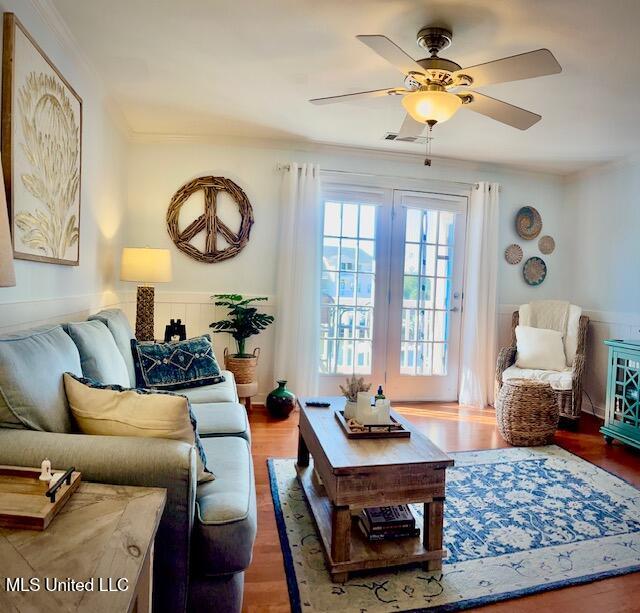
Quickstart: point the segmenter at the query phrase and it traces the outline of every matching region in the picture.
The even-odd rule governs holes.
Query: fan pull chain
[[[435,125],[435,122],[428,122],[428,132],[426,140],[426,156],[424,161],[424,165],[430,167],[432,163],[431,157],[432,141],[433,140],[432,133],[433,125]]]

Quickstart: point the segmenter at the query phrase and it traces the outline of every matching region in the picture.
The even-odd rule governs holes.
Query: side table
[[[255,381],[247,384],[236,384],[238,396],[240,400],[244,400],[245,406],[248,412],[251,410],[252,404],[252,397],[258,394],[258,383],[259,382]]]
[[[83,482],[45,531],[0,529],[0,557],[3,567],[0,588],[0,611],[28,612],[37,611],[95,612],[100,611],[150,613],[152,604],[153,549],[155,537],[166,500],[166,490],[158,488],[134,487]]]

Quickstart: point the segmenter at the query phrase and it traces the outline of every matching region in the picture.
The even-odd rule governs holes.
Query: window
[[[372,365],[373,317],[376,266],[375,257],[376,205],[327,200],[324,205],[321,303],[321,372],[327,374],[370,374]]]

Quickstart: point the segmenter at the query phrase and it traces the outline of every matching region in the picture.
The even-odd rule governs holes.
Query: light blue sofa
[[[154,612],[205,611],[230,612],[241,611],[244,573],[250,562],[256,530],[256,502],[249,427],[244,407],[239,403],[232,373],[224,371],[225,383],[179,391],[190,398],[210,467],[217,479],[197,485],[194,448],[183,442],[161,439],[83,435],[75,431],[63,387],[62,374],[67,371],[90,376],[84,370],[91,369],[95,378],[96,362],[101,362],[105,380],[112,371],[123,372],[122,359],[131,387],[136,385],[130,346],[133,334],[124,312],[111,308],[89,318],[93,323],[86,326],[58,325],[48,326],[0,337],[0,464],[36,466],[47,456],[55,467],[77,466],[85,480],[115,484],[162,487],[167,489],[167,503],[157,536],[154,577]],[[90,343],[104,333],[104,325],[116,342]]]

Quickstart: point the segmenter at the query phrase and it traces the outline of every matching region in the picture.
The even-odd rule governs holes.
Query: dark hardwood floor
[[[250,416],[258,502],[258,532],[252,564],[246,574],[244,612],[285,612],[290,611],[285,575],[267,474],[266,460],[270,457],[296,457],[298,412],[294,412],[286,421],[271,420],[263,406],[254,406]],[[482,607],[482,611],[518,613],[548,611],[591,613],[640,612],[640,572],[580,586],[562,589]],[[508,447],[497,431],[493,410],[479,410],[460,407],[456,404],[421,403],[396,406],[397,410],[409,419],[445,451],[456,451]],[[555,440],[556,444],[618,475],[640,488],[640,453],[616,442],[607,447],[598,431],[600,421],[594,417],[584,414],[578,430],[559,430]]]

